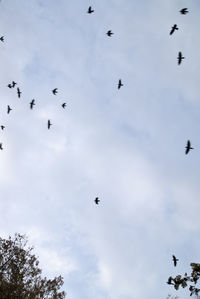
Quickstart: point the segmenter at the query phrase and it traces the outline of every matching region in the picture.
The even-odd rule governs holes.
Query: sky
[[[4,36],[4,43],[0,42],[0,125],[5,125],[5,130],[0,132],[0,142],[4,145],[0,155],[0,236],[6,238],[16,232],[27,235],[45,276],[52,278],[61,274],[64,278],[64,288],[69,299],[144,299],[167,298],[168,294],[184,299],[189,297],[187,290],[177,292],[166,283],[168,277],[190,271],[190,262],[200,262],[199,178],[200,174],[200,106],[199,97],[200,57],[199,14],[200,4],[198,0],[146,0],[142,1],[128,0],[70,0],[1,0],[0,5],[0,36]],[[21,99],[17,97],[16,88],[10,89],[6,86],[14,80],[22,92]],[[185,155],[186,140],[190,140],[194,149]],[[185,58],[181,65],[177,65],[177,55],[180,50]],[[179,29],[172,36],[168,34],[175,23]],[[174,253],[179,259],[177,267],[173,266],[172,257]],[[190,12],[183,16],[178,12],[186,6]],[[33,98],[36,105],[30,111],[29,103]],[[117,85],[120,78],[124,86],[118,91]],[[47,119],[52,121],[51,129],[47,129]],[[110,29],[114,34],[111,38],[105,34]],[[94,202],[96,196],[101,200],[97,207]],[[95,13],[86,14],[90,5]],[[58,88],[57,96],[52,94],[53,88]],[[13,109],[7,115],[7,104]],[[64,110],[61,106],[65,101],[67,105]]]

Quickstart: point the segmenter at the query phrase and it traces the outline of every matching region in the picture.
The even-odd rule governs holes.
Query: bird
[[[32,101],[30,103],[30,109],[33,109],[33,105],[35,105],[35,100],[33,98]]]
[[[194,149],[191,147],[190,139],[189,141],[188,139],[187,144],[185,148],[186,148],[185,153],[186,154],[188,154],[190,150],[190,149]]]
[[[106,34],[109,36],[112,36],[114,33],[110,30],[108,30]]]
[[[1,129],[4,130],[5,126],[1,125]]]
[[[118,84],[118,89],[122,88],[120,87],[124,85],[122,83],[120,78]]]
[[[3,150],[2,143],[0,143],[0,150]]]
[[[167,284],[172,285],[170,284],[174,284],[172,283],[172,279],[171,275],[168,279]]]
[[[174,24],[172,27],[171,32],[170,30],[170,34],[171,36],[174,32],[174,31],[179,29],[177,26],[177,24]]]
[[[185,60],[185,57],[183,57],[181,52],[179,52],[178,55],[177,60],[178,58],[178,64],[179,66],[184,58]]]
[[[0,41],[4,42],[4,36],[1,36],[0,39]]]
[[[21,93],[22,93],[18,87],[17,90],[18,98],[20,98]]]
[[[180,259],[178,259],[173,255],[172,255],[175,268],[177,264],[177,261]]]
[[[66,107],[66,103],[63,103],[62,106],[64,109]]]
[[[184,8],[180,10],[180,13],[183,14],[187,14],[189,12],[187,8]]]
[[[48,129],[50,129],[50,127],[52,124],[51,125],[50,120],[48,120]]]
[[[13,81],[12,82],[12,87],[14,88],[17,83]]]
[[[99,204],[100,200],[99,201],[98,197],[96,197],[95,200],[94,200],[97,205]]]
[[[7,114],[9,114],[12,109],[11,109],[9,105],[7,107]]]
[[[10,84],[6,85],[10,88],[12,88],[12,84]]]
[[[87,12],[91,14],[92,13],[95,11],[93,10],[92,9],[90,5]]]
[[[55,96],[57,93],[57,88],[56,88],[52,90],[52,92]]]

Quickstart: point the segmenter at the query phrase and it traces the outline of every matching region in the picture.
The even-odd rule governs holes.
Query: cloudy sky
[[[189,297],[188,291],[176,292],[166,282],[169,276],[189,272],[189,263],[200,261],[200,241],[199,237],[200,223],[200,188],[199,184],[200,170],[200,98],[200,50],[199,19],[200,4],[198,0],[142,0],[70,0],[2,0],[0,4],[0,34],[5,40],[0,46],[0,125],[5,125],[5,130],[0,132],[0,140],[4,149],[0,154],[0,237],[7,237],[17,232],[27,235],[45,275],[51,278],[61,274],[64,278],[64,288],[69,299],[145,299],[166,298],[168,294],[177,295],[184,299]],[[18,99],[16,90],[7,87],[14,79],[22,91],[22,97]],[[185,146],[189,138],[194,148],[186,157]],[[185,57],[181,65],[176,64],[179,50]],[[178,267],[174,268],[172,262],[172,253],[179,258]],[[190,12],[186,15],[181,15],[178,10],[187,6]],[[175,23],[180,29],[170,36],[170,29]],[[29,104],[32,99],[36,99],[34,109],[30,111]],[[95,11],[92,15],[86,13],[90,4]],[[46,129],[48,118],[53,123],[51,130]],[[110,28],[115,33],[111,38],[105,34]],[[119,91],[117,84],[120,77],[124,85]],[[100,206],[95,205],[94,200],[98,196],[100,200]],[[51,91],[58,87],[58,93],[55,97]],[[7,115],[7,104],[13,109]],[[67,103],[66,110],[60,106],[63,102]]]

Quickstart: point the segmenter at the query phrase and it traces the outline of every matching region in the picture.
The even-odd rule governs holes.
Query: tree
[[[176,290],[178,290],[180,286],[184,288],[187,286],[190,292],[190,296],[192,296],[194,294],[198,296],[200,291],[200,288],[197,288],[196,285],[200,277],[200,264],[196,263],[191,263],[190,265],[192,269],[191,275],[187,275],[187,273],[184,274],[184,276],[178,275],[174,278],[170,276],[168,279],[168,284],[169,284],[173,285]]]
[[[56,277],[51,280],[46,278],[42,278],[41,275],[42,270],[38,268],[39,262],[37,258],[32,253],[33,247],[26,247],[28,240],[25,235],[15,234],[13,240],[10,236],[8,240],[0,238],[0,298],[3,299],[61,299],[65,298],[65,291],[60,292],[58,291],[64,283],[61,276]]]

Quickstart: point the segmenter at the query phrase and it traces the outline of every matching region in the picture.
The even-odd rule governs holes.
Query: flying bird
[[[177,24],[174,24],[172,27],[171,32],[170,30],[170,34],[171,36],[174,32],[174,31],[179,29],[177,26]]]
[[[52,125],[49,119],[48,122],[48,128],[49,130],[51,125]]]
[[[4,36],[1,36],[0,39],[0,41],[4,42]]]
[[[4,130],[5,126],[1,125],[1,129]]]
[[[94,200],[97,205],[99,204],[100,200],[99,201],[98,197],[96,197],[95,200]]]
[[[124,85],[122,83],[120,78],[118,84],[118,89],[122,88],[120,87]]]
[[[189,141],[188,139],[187,144],[185,148],[186,148],[185,153],[186,154],[188,154],[190,150],[190,149],[194,149],[191,147],[190,139]]]
[[[87,12],[91,14],[92,13],[95,11],[93,10],[92,9],[90,5]]]
[[[187,14],[188,13],[188,9],[186,8],[184,8],[180,10],[180,13],[183,14]]]
[[[177,259],[174,255],[172,256],[173,258],[174,265],[176,268],[177,262],[179,259]]]
[[[7,107],[7,114],[9,114],[12,109],[11,109],[9,105]]]
[[[183,57],[181,52],[179,52],[178,55],[177,60],[178,58],[178,64],[179,66],[184,58],[185,60],[185,57]]]
[[[19,88],[17,88],[17,89],[18,98],[20,98],[22,92],[21,92]]]
[[[30,109],[33,109],[33,107],[35,104],[35,100],[33,98],[32,101],[30,103]]]
[[[12,82],[12,87],[14,88],[17,83],[13,81]]]
[[[112,36],[114,33],[110,30],[108,30],[106,34],[109,36]]]
[[[8,84],[8,87],[11,88],[12,88],[12,84]]]
[[[56,88],[52,90],[52,92],[55,96],[57,93],[57,88]]]
[[[0,150],[3,150],[2,143],[0,143]]]
[[[62,106],[64,109],[66,107],[66,103],[63,103]]]
[[[170,284],[174,284],[172,283],[172,279],[171,275],[168,279],[167,284],[172,285]]]

